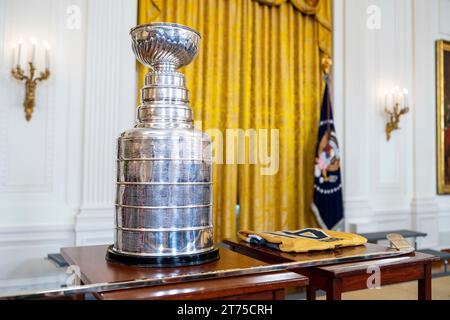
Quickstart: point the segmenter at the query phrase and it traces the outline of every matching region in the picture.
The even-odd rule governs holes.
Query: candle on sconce
[[[397,85],[397,87],[395,87],[396,103],[395,103],[397,108],[401,108],[401,98],[402,98],[400,94],[400,89]]]
[[[405,107],[409,107],[409,98],[408,100],[409,91],[405,88],[404,90],[403,88],[403,92],[405,101]]]
[[[16,52],[17,46],[14,42],[12,45],[12,68],[14,69],[16,66],[16,60],[17,54]]]
[[[21,65],[22,48],[23,43],[23,39],[21,37],[18,42],[18,47],[17,62],[17,66],[20,67]]]
[[[392,108],[394,100],[394,96],[391,91],[387,91],[386,89],[385,94],[385,109],[389,111],[393,109]]]
[[[35,65],[36,53],[36,38],[32,37],[34,38],[31,38],[32,49],[31,52],[31,60],[30,60],[33,64],[34,65]]]
[[[48,42],[44,42],[45,54],[45,68],[48,70],[50,66],[50,55],[49,57],[50,46]]]
[[[401,92],[399,92],[398,95],[398,107],[401,109],[405,107],[404,98],[404,94]]]
[[[392,98],[392,104],[391,104],[389,109],[392,110],[394,110],[395,106],[397,102],[397,95],[395,90],[394,88],[391,92]]]
[[[390,92],[386,91],[384,93],[384,108],[388,108],[388,99],[389,93]]]

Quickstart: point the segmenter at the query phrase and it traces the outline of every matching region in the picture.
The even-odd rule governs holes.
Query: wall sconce
[[[26,75],[21,63],[23,46],[23,40],[19,39],[18,45],[14,44],[12,47],[13,51],[12,55],[13,59],[12,69],[11,73],[14,78],[25,83],[25,97],[23,105],[24,107],[26,120],[30,121],[34,110],[36,97],[36,91],[37,83],[46,80],[50,77],[50,71],[49,67],[50,63],[50,59],[49,55],[50,47],[48,43],[44,41],[45,59],[45,71],[40,73],[36,78],[36,39],[32,37],[31,42],[30,60],[27,62],[29,69],[28,73]]]
[[[386,125],[386,131],[387,141],[390,141],[391,135],[393,131],[400,129],[399,125],[401,116],[407,114],[409,111],[408,94],[408,90],[403,88],[402,92],[398,86],[390,92],[386,91],[385,94],[384,113],[388,116],[388,121]]]

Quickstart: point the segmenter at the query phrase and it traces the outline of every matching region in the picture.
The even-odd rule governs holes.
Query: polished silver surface
[[[189,206],[203,205],[207,205],[211,204],[211,199],[212,185],[189,183],[187,184],[168,184],[146,185],[136,184],[118,185],[117,190],[117,205],[127,205],[141,207],[154,207],[169,206],[173,207],[191,205]]]
[[[210,163],[202,160],[190,160],[186,159],[182,160],[174,159],[167,161],[169,159],[159,160],[141,160],[137,161],[128,159],[127,161],[119,160],[117,164],[118,166],[118,183],[124,182],[149,183],[168,182],[175,183],[198,182],[202,183],[211,181]]]
[[[116,209],[116,226],[122,228],[161,228],[165,229],[172,228],[186,228],[186,226],[206,227],[211,226],[212,216],[212,208],[209,204],[204,206],[199,206],[181,207],[177,206],[169,208],[150,208],[148,209],[140,207],[124,207],[118,206]]]
[[[161,230],[148,231],[143,229],[127,230],[116,228],[116,243],[113,249],[122,254],[151,257],[158,256],[172,256],[180,255],[181,251],[183,255],[190,254],[196,254],[210,250],[213,245],[212,232],[212,226],[199,226],[199,227],[169,228],[163,231]]]
[[[133,51],[140,62],[154,70],[145,76],[145,84],[141,91],[141,104],[138,109],[136,126],[122,134],[118,141],[116,212],[116,223],[114,251],[121,254],[146,257],[161,256],[167,257],[201,253],[214,249],[213,240],[212,211],[212,149],[210,137],[194,128],[192,108],[189,104],[189,90],[187,89],[185,76],[176,70],[190,63],[196,56],[201,36],[196,31],[184,26],[168,23],[156,23],[135,27],[130,31]]]

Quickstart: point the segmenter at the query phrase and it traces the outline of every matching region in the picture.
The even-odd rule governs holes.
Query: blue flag
[[[314,192],[314,198],[312,208],[321,227],[329,230],[338,228],[344,217],[341,172],[340,168],[341,164],[341,154],[334,125],[334,121],[328,84],[325,89],[321,111],[320,123],[318,133],[318,140],[316,149],[314,175],[315,175]]]

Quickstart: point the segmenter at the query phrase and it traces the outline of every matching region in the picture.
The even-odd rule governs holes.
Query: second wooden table
[[[373,271],[379,271],[380,279],[380,285],[386,285],[395,284],[412,281],[418,281],[418,298],[421,300],[431,300],[431,271],[432,263],[440,259],[433,256],[416,252],[409,255],[394,258],[384,259],[378,259],[367,261],[297,269],[295,272],[309,277],[310,283],[308,290],[308,299],[313,300],[316,298],[316,289],[321,289],[327,292],[327,300],[340,300],[344,292],[359,290],[368,288],[368,281]],[[287,254],[259,246],[249,244],[241,241],[225,240],[224,242],[231,250],[268,263],[279,263],[296,261],[301,260],[302,255],[298,256],[294,258],[295,254]],[[366,246],[371,249],[377,249],[377,245],[367,244]],[[337,249],[332,253],[338,257],[341,249]],[[308,255],[303,254],[304,258]]]

